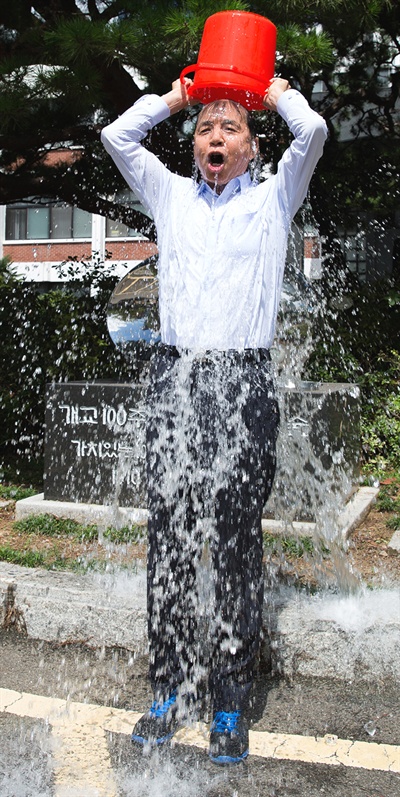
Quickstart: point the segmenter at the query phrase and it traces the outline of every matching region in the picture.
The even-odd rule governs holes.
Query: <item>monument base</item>
[[[62,501],[46,500],[43,493],[16,501],[16,520],[20,520],[32,515],[49,514],[75,520],[84,525],[96,524],[101,532],[110,527],[117,528],[134,525],[146,527],[147,523],[147,510],[140,508],[130,508]],[[337,534],[344,542],[353,529],[357,527],[368,513],[379,492],[379,488],[369,487],[360,487],[354,493],[338,516],[336,528]],[[313,537],[316,533],[316,522],[295,521],[288,527],[283,521],[263,517],[262,524],[263,531],[274,535],[291,534],[302,536]]]

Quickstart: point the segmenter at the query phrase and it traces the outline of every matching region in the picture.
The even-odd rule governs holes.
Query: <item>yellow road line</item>
[[[77,703],[3,689],[0,689],[0,710],[14,715],[45,720],[49,722],[52,732],[51,736],[53,757],[54,797],[75,797],[83,794],[87,797],[117,797],[118,793],[111,762],[104,726],[108,721],[112,721],[113,710],[94,705]],[[125,732],[129,732],[127,726],[125,718]]]
[[[71,779],[71,760],[74,772],[79,770],[85,779],[86,797],[113,797],[116,793],[106,740],[105,731],[129,735],[140,714],[115,708],[75,702],[0,689],[0,711],[16,715],[48,720],[55,736],[60,743],[60,754],[55,756],[65,765],[58,768],[60,789]],[[313,737],[290,734],[250,731],[250,754],[266,758],[382,771],[400,773],[400,746],[340,739],[336,736]],[[204,749],[208,747],[207,727],[200,723],[194,727],[181,729],[174,737],[174,743],[194,746]],[[68,791],[56,791],[57,797],[66,797]],[[72,730],[74,734],[74,745],[71,741]]]

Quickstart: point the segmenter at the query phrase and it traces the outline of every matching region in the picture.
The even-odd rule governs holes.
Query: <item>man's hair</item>
[[[216,100],[204,106],[203,107],[197,116],[196,127],[197,128],[202,116],[206,111],[211,114],[215,112],[221,105],[226,104],[229,106],[233,107],[244,120],[248,128],[252,139],[256,138],[257,133],[256,132],[255,118],[244,106],[230,99],[223,99],[219,100]]]

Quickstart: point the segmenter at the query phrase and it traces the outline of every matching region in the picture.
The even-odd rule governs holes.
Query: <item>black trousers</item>
[[[198,683],[207,676],[215,706],[227,710],[241,704],[251,684],[255,657],[259,649],[262,617],[263,587],[261,519],[263,506],[270,492],[275,470],[275,448],[279,419],[278,405],[275,398],[268,352],[256,350],[208,353],[203,357],[195,357],[164,346],[155,356],[151,364],[148,394],[147,467],[149,519],[148,530],[148,628],[150,652],[149,674],[156,695],[165,694],[182,684],[186,692],[195,694]]]

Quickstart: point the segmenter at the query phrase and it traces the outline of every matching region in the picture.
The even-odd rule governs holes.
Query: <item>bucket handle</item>
[[[252,79],[260,81],[260,75],[250,72],[245,72],[237,67],[233,65],[210,64],[202,63],[200,64],[193,64],[183,69],[180,75],[180,80],[182,84],[184,82],[184,78],[189,72],[194,72],[198,69],[202,69],[218,71],[231,71]]]

